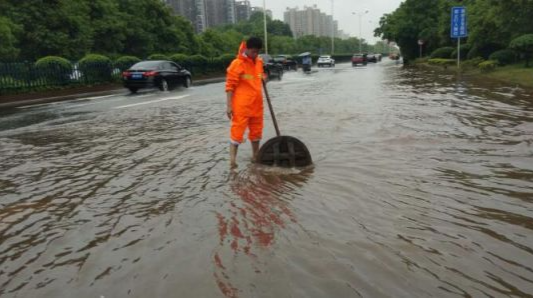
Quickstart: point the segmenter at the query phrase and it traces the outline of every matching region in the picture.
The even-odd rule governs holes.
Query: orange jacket
[[[233,92],[232,105],[233,113],[236,115],[250,117],[263,117],[263,101],[262,88],[263,68],[263,61],[259,56],[254,61],[246,56],[244,52],[246,48],[244,41],[241,45],[238,56],[227,69],[226,85],[225,92]]]

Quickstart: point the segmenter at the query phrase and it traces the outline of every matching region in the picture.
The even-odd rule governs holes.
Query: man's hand
[[[233,116],[232,103],[233,92],[230,91],[226,93],[227,95],[227,117],[230,119],[228,120],[232,120]]]
[[[228,107],[227,110],[227,116],[229,120],[232,120],[233,114],[232,108]]]

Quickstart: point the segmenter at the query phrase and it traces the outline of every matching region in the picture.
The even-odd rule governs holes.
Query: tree
[[[387,14],[382,17],[380,21],[380,27],[375,30],[375,35],[396,42],[400,47],[405,60],[415,59],[418,55],[418,39],[425,39],[427,51],[432,51],[440,46],[438,32],[435,28],[437,23],[439,25],[440,9],[434,9],[442,6],[440,0],[427,0],[423,1],[413,0],[407,0],[402,3],[398,9],[391,14]]]
[[[15,25],[8,19],[4,17],[0,17],[0,60],[12,60],[17,58],[20,51],[16,46],[18,41],[16,37],[16,33],[20,31],[20,27]]]
[[[527,34],[519,37],[511,41],[509,48],[510,46],[510,48],[523,54],[526,62],[526,67],[529,67],[529,62],[533,54],[533,34]]]
[[[63,56],[70,58],[82,56],[87,49],[92,45],[91,30],[87,15],[89,11],[85,3],[78,1],[51,1],[28,0],[24,1],[6,0],[8,4],[6,14],[14,24],[16,24],[22,28],[21,32],[17,36],[20,46],[20,55],[22,59],[35,60],[40,57],[52,55]]]

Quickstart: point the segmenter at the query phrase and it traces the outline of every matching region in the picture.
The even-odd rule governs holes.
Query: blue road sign
[[[467,29],[467,25],[466,8],[463,6],[459,6],[455,7],[452,7],[451,22],[451,37],[454,38],[462,38],[467,37],[468,34]]]

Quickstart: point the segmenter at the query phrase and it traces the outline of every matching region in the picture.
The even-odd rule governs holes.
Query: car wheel
[[[161,79],[160,85],[159,88],[160,90],[165,92],[169,91],[169,87],[168,83],[165,79]]]
[[[138,89],[138,88],[131,87],[129,88],[128,88],[130,92],[134,94],[137,93]]]
[[[185,79],[184,86],[185,88],[189,88],[192,84],[192,81],[190,77],[188,75]]]

